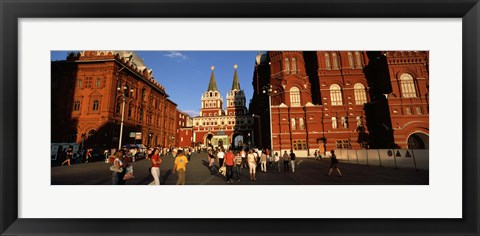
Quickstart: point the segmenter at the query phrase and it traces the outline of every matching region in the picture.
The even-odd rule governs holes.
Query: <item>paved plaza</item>
[[[254,182],[250,181],[249,176],[248,169],[242,169],[239,182],[228,183],[228,185],[342,185],[429,185],[429,174],[428,170],[400,169],[385,167],[360,165],[341,163],[339,166],[342,172],[343,177],[338,177],[337,171],[333,171],[331,176],[327,176],[331,159],[314,160],[310,158],[306,158],[298,157],[297,164],[294,173],[290,172],[283,172],[283,161],[280,166],[282,172],[276,173],[270,165],[267,173],[260,172],[258,167],[257,174],[257,180]],[[56,166],[51,168],[51,181],[52,185],[108,185],[112,184],[112,174],[109,168],[111,164],[100,162],[94,162],[92,163],[73,164],[70,166]],[[193,154],[187,167],[186,182],[187,185],[227,185],[224,177],[220,175],[211,175],[207,163],[207,154],[202,152]],[[148,185],[154,180],[148,172],[150,165],[150,160],[141,159],[133,163],[134,172],[135,178],[127,181],[126,185]],[[176,181],[176,176],[171,173],[174,158],[170,155],[162,157],[163,161],[161,168],[161,185],[174,185]]]

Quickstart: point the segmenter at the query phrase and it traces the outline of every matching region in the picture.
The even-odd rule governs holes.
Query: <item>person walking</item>
[[[247,155],[247,159],[249,167],[250,179],[251,181],[255,181],[256,179],[256,169],[257,161],[255,157],[254,152],[251,150],[249,150],[249,154]]]
[[[212,150],[208,150],[208,158],[209,168],[211,175],[214,175],[216,171],[215,168],[215,157]]]
[[[248,168],[247,165],[247,155],[245,150],[243,148],[240,153],[242,160],[242,168]]]
[[[275,152],[274,156],[275,170],[278,173],[280,173],[280,158],[278,152]]]
[[[66,152],[66,158],[64,162],[63,161],[61,165],[63,166],[67,161],[68,166],[72,165],[71,164],[71,160],[73,155],[73,147],[71,146],[70,145]]]
[[[226,182],[229,183],[234,182],[232,181],[233,175],[233,168],[235,164],[235,156],[232,149],[231,148],[225,156],[226,175]]]
[[[120,150],[116,153],[114,162],[113,164],[118,168],[122,167],[122,172],[114,172],[114,185],[125,185],[125,181],[123,179],[124,175],[125,177],[126,169],[126,164],[125,160],[124,151],[122,150]]]
[[[154,185],[160,185],[160,166],[162,162],[162,160],[159,154],[160,152],[161,151],[157,148],[155,148],[153,152],[153,154],[150,159],[151,161],[151,174],[154,179]]]
[[[331,158],[330,156],[331,161],[329,173],[326,175],[330,176],[333,169],[336,169],[337,173],[338,171],[339,177],[343,177],[342,176],[341,172],[337,165],[338,163],[338,161],[334,152],[334,150],[331,150]]]
[[[175,174],[175,172],[178,172],[176,185],[185,185],[186,167],[189,161],[188,160],[183,154],[183,150],[178,150],[177,153],[177,155],[174,162],[174,166],[172,172],[172,174]]]
[[[92,153],[93,149],[87,149],[86,156],[85,155],[86,160],[85,163],[88,163],[89,160],[92,156],[91,151]]]
[[[290,159],[289,159],[290,157],[287,152],[288,151],[284,151],[284,153],[282,157],[283,157],[284,167],[284,172],[288,172],[289,170],[289,165]]]
[[[238,182],[240,181],[240,177],[242,164],[243,163],[241,153],[239,152],[237,152],[237,155],[235,157],[235,168],[236,178]]]
[[[314,155],[314,159],[317,160],[318,156],[317,150],[315,150]]]
[[[220,148],[217,154],[217,156],[219,163],[219,167],[222,167],[223,165],[225,154],[226,153],[224,153],[222,148]]]
[[[261,171],[265,173],[267,172],[267,156],[265,152],[262,152],[261,157],[260,155],[261,167]]]
[[[292,149],[290,152],[290,158],[292,173],[295,172],[295,162],[296,156],[294,152],[293,151]]]

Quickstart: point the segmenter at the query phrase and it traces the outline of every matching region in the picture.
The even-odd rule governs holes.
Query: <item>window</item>
[[[132,108],[129,104],[128,113],[128,118],[131,118],[132,112]]]
[[[413,114],[412,113],[412,111],[410,107],[407,107],[406,109],[406,113],[409,115]]]
[[[297,73],[297,69],[296,58],[292,58],[292,73],[295,74]]]
[[[341,117],[341,121],[343,128],[348,128],[348,118],[346,117]]]
[[[290,63],[288,58],[285,58],[285,70],[288,75],[290,72]]]
[[[333,53],[332,54],[333,64],[333,68],[334,70],[338,70],[339,69],[338,64],[337,54],[335,52]]]
[[[80,109],[80,101],[78,100],[77,99],[74,103],[74,109],[72,110],[76,111],[79,111]]]
[[[301,106],[300,92],[298,88],[294,86],[290,90],[290,100],[291,106],[296,107]]]
[[[144,115],[142,106],[139,110],[139,122],[143,122]]]
[[[305,128],[304,119],[303,118],[299,118],[299,128],[300,130],[304,130]]]
[[[99,100],[94,100],[93,103],[93,109],[94,111],[98,111],[99,109]]]
[[[92,77],[86,77],[85,86],[87,88],[91,88],[92,84]]]
[[[330,56],[329,53],[325,53],[325,66],[326,66],[325,68],[330,70],[331,68],[330,60]]]
[[[350,147],[350,141],[347,139],[343,140],[336,140],[336,145],[337,149],[349,149]]]
[[[296,150],[307,150],[306,140],[294,140],[293,143],[293,149]]]
[[[116,114],[118,115],[120,112],[121,107],[120,109],[121,106],[119,102],[116,104],[116,108],[115,113]]]
[[[292,118],[291,121],[291,130],[296,130],[296,122],[295,118]]]
[[[362,105],[365,103],[367,103],[365,88],[363,84],[359,83],[358,83],[354,85],[354,89],[355,103],[357,105]]]
[[[348,58],[349,68],[354,69],[354,61],[353,54],[352,52],[348,52]]]
[[[332,84],[330,87],[331,104],[332,106],[336,106],[343,105],[341,89],[339,85],[337,84]]]
[[[356,119],[357,128],[358,127],[363,126],[362,116],[361,118],[361,116],[357,116]]]
[[[89,131],[88,134],[88,138],[91,139],[92,139],[95,134],[96,134],[96,130],[93,129]]]
[[[101,78],[98,78],[97,77],[95,86],[97,87],[101,87]]]
[[[416,107],[416,113],[418,114],[422,114],[422,110],[421,107]]]
[[[332,118],[332,127],[333,129],[337,129],[337,122],[336,117],[332,117],[331,120]]]
[[[142,99],[145,103],[147,101],[146,98],[147,100],[146,95],[146,90],[144,87],[142,90]]]
[[[407,73],[403,73],[400,77],[402,94],[404,98],[418,97],[416,95],[416,93],[414,83],[412,75],[411,75]]]
[[[77,83],[77,87],[82,87],[83,86],[83,82],[82,79],[78,79]]]
[[[356,64],[356,68],[362,68],[362,61],[360,52],[356,51],[355,54]]]

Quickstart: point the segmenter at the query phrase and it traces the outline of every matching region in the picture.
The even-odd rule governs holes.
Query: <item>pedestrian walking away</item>
[[[152,156],[151,157],[151,170],[150,172],[152,176],[154,179],[154,185],[160,185],[160,166],[162,162],[162,160],[159,154],[160,152],[161,151],[157,148],[155,148]]]
[[[288,151],[284,151],[284,153],[282,157],[283,157],[284,167],[284,172],[288,172],[289,171],[289,167],[290,157],[287,152]]]
[[[208,156],[209,166],[210,174],[213,175],[216,173],[215,164],[215,157],[212,150],[209,150],[208,152]]]
[[[341,177],[342,177],[341,171],[340,170],[337,165],[338,165],[338,161],[334,152],[334,150],[332,150],[331,153],[331,158],[330,156],[331,162],[329,172],[327,175],[330,176],[333,169],[335,169],[338,173],[340,178]]]
[[[261,157],[260,155],[261,167],[261,171],[265,173],[267,172],[267,156],[265,152],[262,152]]]
[[[247,154],[247,159],[249,167],[250,179],[251,181],[255,181],[256,179],[256,165],[257,161],[255,157],[254,152],[251,150],[250,149],[248,156]]]
[[[188,160],[183,154],[183,150],[178,150],[177,153],[177,155],[174,162],[174,166],[172,170],[172,174],[178,173],[177,178],[177,180],[176,184],[179,185],[185,185],[186,167],[189,161]]]
[[[280,171],[280,158],[278,152],[275,152],[274,157],[275,166],[275,170],[278,174]]]
[[[294,152],[293,151],[292,149],[290,152],[290,158],[292,173],[295,172],[295,165],[296,161],[295,163],[296,156]]]
[[[233,175],[233,170],[235,163],[235,157],[231,148],[225,156],[226,174],[226,182],[229,183],[234,182],[232,181]]]
[[[237,151],[237,155],[235,157],[235,169],[236,177],[237,181],[240,181],[240,177],[242,164],[242,157],[239,151],[238,153]]]

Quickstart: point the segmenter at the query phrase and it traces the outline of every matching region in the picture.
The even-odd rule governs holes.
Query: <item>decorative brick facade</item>
[[[122,139],[122,144],[133,143],[141,143],[147,146],[161,146],[168,147],[174,145],[177,126],[176,104],[169,99],[164,87],[159,84],[153,76],[153,72],[144,65],[143,60],[134,53],[122,51],[85,51],[70,54],[66,60],[51,62],[52,76],[51,86],[52,108],[52,131],[51,142],[75,142],[83,144],[85,148],[114,148],[118,147],[121,120],[122,116],[123,100],[125,95],[124,125]],[[131,133],[141,133],[141,139],[137,140],[130,136]]]
[[[417,148],[428,148],[428,52],[372,52],[350,51],[321,51],[313,52],[291,51],[271,51],[257,56],[253,81],[254,93],[250,107],[250,113],[258,115],[261,125],[255,126],[255,135],[264,135],[258,144],[264,147],[270,147],[270,124],[272,124],[273,150],[280,151],[293,149],[306,155],[313,155],[313,150],[318,150],[322,153],[334,149],[391,148],[407,148],[409,143]],[[271,97],[271,122],[269,118],[268,93]]]

